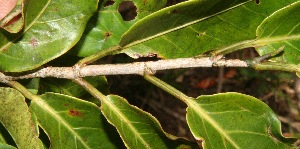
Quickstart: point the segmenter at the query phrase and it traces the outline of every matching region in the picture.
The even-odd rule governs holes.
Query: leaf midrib
[[[127,118],[123,113],[122,115],[122,112],[112,104],[110,104],[112,103],[108,101],[110,100],[106,95],[106,99],[105,100],[101,100],[107,105],[114,111],[115,111],[118,116],[121,117],[122,121],[123,119],[124,121],[123,123],[127,124],[127,125],[132,131],[130,132],[134,132],[135,136],[138,136],[139,140],[141,140],[142,144],[144,144],[145,148],[146,146],[150,146],[149,145],[138,132],[132,124],[130,120],[128,119]]]
[[[227,136],[226,130],[224,130],[220,125],[219,127],[218,123],[207,114],[205,112],[201,107],[195,100],[191,99],[190,100],[186,100],[186,104],[192,109],[195,110],[198,116],[201,117],[211,124],[211,126],[212,126],[223,136],[236,148],[238,149],[241,148],[241,146],[240,148],[228,134]]]

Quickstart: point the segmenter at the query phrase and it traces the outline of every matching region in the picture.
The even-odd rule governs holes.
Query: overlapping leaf
[[[123,52],[133,57],[137,57],[137,55],[147,55],[150,53],[154,53],[161,57],[166,58],[193,57],[192,56],[200,55],[205,52],[219,50],[223,53],[227,53],[233,50],[254,46],[253,41],[257,38],[256,34],[256,30],[263,20],[270,16],[276,11],[284,7],[297,1],[297,0],[274,1],[272,0],[255,1],[237,0],[226,0],[208,1],[194,0],[181,3],[154,13],[144,18],[138,22],[123,35],[120,44],[126,48]]]
[[[47,93],[39,97],[40,96],[36,96],[32,102],[30,108],[35,114],[37,118],[40,125],[49,136],[51,143],[51,148],[88,148],[92,149],[97,148],[120,148],[124,147],[124,146],[117,134],[116,130],[112,126],[108,124],[97,106],[91,103],[68,96],[57,94],[51,93]]]
[[[98,13],[94,15],[87,25],[85,32],[82,38],[79,42],[74,48],[77,55],[82,56],[88,56],[94,53],[105,49],[113,46],[117,46],[123,33],[127,31],[133,24],[147,15],[160,9],[164,7],[166,3],[166,0],[131,0],[137,8],[137,15],[134,19],[130,21],[126,21],[122,18],[120,12],[119,14],[118,9],[121,3],[125,1],[121,0],[105,0],[101,2],[99,8]]]
[[[25,21],[23,30],[17,34],[10,34],[3,30],[0,30],[0,70],[3,71],[17,72],[29,70],[37,67],[63,54],[71,48],[79,39],[84,30],[86,24],[88,20],[92,15],[94,11],[96,11],[98,0],[41,0],[37,1],[27,0],[24,5],[24,15]]]
[[[299,1],[295,3],[287,6],[283,8],[271,15],[266,19],[260,25],[257,30],[258,39],[254,42],[258,45],[263,46],[257,49],[261,56],[262,55],[269,53],[278,49],[284,45],[284,55],[279,59],[275,60],[278,61],[296,64],[300,64],[300,20],[298,12],[300,12],[300,3]]]
[[[247,0],[225,1],[221,0],[209,1],[195,0],[179,4],[175,6],[167,8],[150,15],[137,23],[130,29],[130,31],[125,33],[120,43],[120,46],[127,46],[131,44],[135,44],[143,42],[163,35],[191,25],[213,17],[223,12],[228,11],[233,8],[245,3],[249,2],[251,0]]]
[[[39,148],[39,142],[37,130],[35,128],[35,123],[33,122],[31,114],[27,105],[24,96],[16,90],[11,88],[0,88],[0,106],[1,104],[0,113],[0,120],[3,125],[9,132],[14,140],[16,144],[19,148]],[[9,146],[3,145],[1,145],[2,147],[9,148]]]
[[[225,93],[209,96],[201,96],[196,99],[192,99],[187,102],[188,106],[187,113],[187,122],[194,136],[198,139],[204,139],[204,148],[288,148],[292,147],[292,143],[294,143],[295,139],[290,139],[282,137],[280,121],[268,106],[254,97],[249,96],[237,93]]]
[[[147,113],[129,104],[124,98],[113,95],[109,95],[107,99],[102,101],[101,109],[106,118],[116,127],[120,135],[128,148],[158,148],[162,149],[167,148],[195,148],[196,146],[186,140],[182,139],[178,139],[170,135],[166,136],[158,122],[154,117]]]

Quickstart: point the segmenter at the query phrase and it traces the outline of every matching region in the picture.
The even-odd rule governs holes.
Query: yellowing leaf
[[[38,137],[38,133],[34,126],[35,124],[32,119],[32,117],[23,95],[16,90],[11,88],[2,88],[4,87],[0,88],[0,106],[1,104],[0,113],[0,121],[9,132],[19,148],[39,148]]]

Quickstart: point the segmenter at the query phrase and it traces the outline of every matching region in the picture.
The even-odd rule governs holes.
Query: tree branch
[[[122,75],[133,74],[144,75],[145,73],[150,74],[155,74],[156,71],[163,70],[183,68],[204,67],[218,67],[222,66],[231,67],[248,67],[246,61],[236,60],[223,60],[225,59],[214,61],[207,57],[202,58],[184,58],[165,60],[154,61],[142,62],[137,62],[125,64],[114,64],[94,65],[90,65],[82,66],[76,65],[72,67],[47,67],[33,73],[17,77],[6,76],[6,80],[12,80],[34,78],[54,77],[58,78],[75,79],[89,76],[110,75]],[[0,79],[3,83],[4,78]]]
[[[115,75],[139,74],[138,75],[152,74],[152,75],[156,73],[156,71],[172,69],[186,68],[209,67],[250,67],[259,70],[277,70],[295,72],[300,72],[300,69],[298,65],[264,62],[266,63],[254,63],[251,61],[244,61],[236,59],[232,59],[226,60],[220,58],[216,59],[208,57],[203,57],[199,58],[184,58],[165,60],[152,61],[142,62],[137,62],[125,64],[115,64],[93,65],[85,65],[87,66],[77,64],[72,67],[47,67],[39,70],[33,73],[20,76],[7,76],[0,72],[0,82],[5,83],[13,80],[35,78],[41,78],[50,77],[72,79],[76,79],[86,77],[88,76]]]

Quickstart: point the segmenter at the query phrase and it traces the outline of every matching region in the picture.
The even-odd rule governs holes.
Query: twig
[[[152,75],[156,73],[156,71],[172,69],[187,68],[210,67],[251,67],[257,70],[276,70],[294,72],[300,72],[300,68],[299,65],[279,63],[265,62],[261,63],[257,63],[256,59],[248,61],[244,61],[236,59],[232,59],[226,60],[225,59],[213,60],[209,57],[203,57],[199,58],[183,58],[166,60],[139,62],[124,64],[115,64],[93,65],[84,65],[84,63],[77,64],[72,67],[47,67],[26,75],[18,76],[7,76],[0,72],[0,82],[5,83],[12,80],[24,79],[35,78],[41,78],[50,77],[72,79],[76,79],[85,77],[90,76],[113,75],[121,75],[136,74],[141,75],[150,74]],[[80,62],[86,62],[82,61]],[[91,61],[86,61],[87,62]]]
[[[153,61],[143,62],[139,62],[124,64],[114,64],[94,65],[90,65],[82,66],[76,65],[72,67],[47,67],[33,73],[17,77],[3,76],[0,75],[0,81],[11,80],[23,79],[34,78],[40,78],[51,77],[71,79],[75,79],[89,76],[110,75],[122,75],[133,74],[144,75],[145,72],[152,74],[155,74],[156,71],[163,70],[183,68],[204,67],[219,67],[223,66],[230,67],[248,67],[247,62],[235,59],[229,60],[224,60],[224,59],[217,61],[213,61],[208,57],[203,58],[185,58],[165,60]]]
[[[267,54],[263,55],[259,57],[257,57],[252,60],[251,61],[252,64],[254,65],[260,63],[264,60],[270,59],[271,58],[283,52],[284,50],[284,46],[281,47],[275,51],[273,52],[271,52]]]

